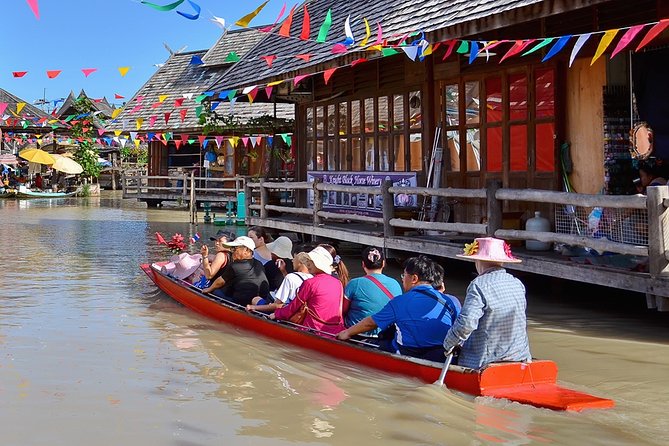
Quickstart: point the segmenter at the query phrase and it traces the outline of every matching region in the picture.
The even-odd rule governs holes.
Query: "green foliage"
[[[138,166],[143,166],[147,164],[148,160],[148,152],[147,148],[142,146],[138,147],[130,142],[120,149],[121,161],[127,162],[131,160],[135,160]]]
[[[84,184],[81,189],[78,195],[82,197],[90,197],[91,195],[90,184]]]
[[[84,96],[75,101],[74,107],[78,114],[88,115],[76,121],[72,127],[72,137],[78,141],[78,147],[74,154],[75,160],[83,167],[83,171],[82,175],[91,178],[98,178],[101,168],[98,163],[99,152],[93,143],[95,128],[93,124],[93,118],[91,114],[94,108],[90,100]]]

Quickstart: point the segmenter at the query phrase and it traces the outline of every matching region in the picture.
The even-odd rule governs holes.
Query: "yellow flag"
[[[267,86],[270,87],[278,85],[284,82],[284,80],[278,80],[280,81],[276,81],[268,83]]]
[[[42,139],[40,138],[38,139],[37,140],[37,144],[40,145],[42,144]]]
[[[130,69],[130,67],[119,67],[118,69],[122,77],[125,77],[128,72]]]
[[[591,62],[591,67],[596,61],[606,50],[615,37],[619,29],[612,29],[614,30],[609,30],[605,32],[601,40],[594,56]]]
[[[170,95],[159,95],[158,98],[160,103],[164,102],[169,96]]]
[[[240,138],[236,136],[234,136],[229,139],[232,147],[236,147]]]
[[[369,47],[368,46],[367,50],[374,51],[382,51],[383,48],[382,45],[374,45]]]
[[[135,139],[134,141],[133,139],[134,145],[135,143],[136,148],[139,148],[140,144],[141,141],[139,139]]]
[[[122,111],[121,107],[116,109],[114,109],[111,116],[113,119],[117,117]]]
[[[269,1],[270,0],[268,0],[263,3],[256,9],[255,10],[236,21],[235,24],[240,27],[248,27],[249,24],[251,20],[253,20],[266,5]]]
[[[423,50],[423,55],[424,57],[432,54],[433,50],[433,45],[431,44],[430,43],[424,51]]]
[[[136,129],[139,131],[144,121],[144,119],[142,118],[138,118],[136,121]]]
[[[26,104],[25,102],[21,102],[17,103],[17,114],[19,114]]]
[[[121,130],[115,130],[114,132],[115,136],[120,136],[122,132]]]
[[[362,47],[366,46],[369,39],[371,35],[371,31],[368,20],[365,17],[364,19],[365,27],[365,31],[366,33],[365,38],[361,41],[360,46]]]

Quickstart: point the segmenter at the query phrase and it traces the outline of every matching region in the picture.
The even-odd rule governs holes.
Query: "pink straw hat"
[[[521,263],[522,261],[514,257],[508,244],[503,240],[491,237],[477,238],[471,243],[465,245],[464,253],[456,256],[458,257],[470,260],[478,260],[499,263]]]
[[[175,260],[174,256],[171,261],[163,266],[161,272],[170,275],[175,278],[180,279],[185,279],[194,273],[200,265],[202,257],[200,254],[191,255],[187,253],[180,253]]]

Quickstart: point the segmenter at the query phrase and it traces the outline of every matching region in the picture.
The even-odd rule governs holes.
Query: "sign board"
[[[307,171],[307,182],[313,182],[317,177],[324,183],[338,185],[368,187],[378,187],[380,193],[380,188],[384,180],[391,180],[394,187],[417,187],[416,172],[350,172],[328,171]],[[346,192],[326,191],[323,195],[323,211],[334,212],[373,216],[382,216],[382,196],[378,194],[350,193]],[[416,208],[418,204],[417,195],[399,194],[394,194],[394,207],[399,208]],[[313,190],[308,190],[308,206],[313,207]]]

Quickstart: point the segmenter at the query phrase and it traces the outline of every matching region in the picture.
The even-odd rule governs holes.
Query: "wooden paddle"
[[[444,381],[449,367],[452,361],[453,357],[453,352],[451,352],[446,358],[445,362],[439,377],[437,381],[434,382],[434,384],[439,386],[442,387],[445,385]]]

